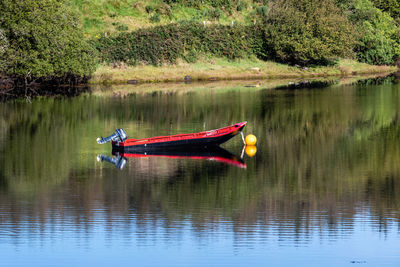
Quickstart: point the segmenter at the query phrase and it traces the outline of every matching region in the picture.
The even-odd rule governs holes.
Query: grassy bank
[[[149,65],[130,67],[125,65],[115,66],[100,66],[93,75],[89,82],[92,84],[124,84],[133,81],[140,83],[169,82],[181,82],[185,81],[185,76],[190,76],[193,81],[239,80],[275,79],[294,78],[331,77],[344,77],[357,75],[387,73],[398,71],[398,68],[394,66],[376,66],[358,62],[351,60],[340,60],[335,66],[323,66],[304,68],[285,65],[269,61],[263,61],[255,59],[246,59],[233,61],[229,61],[224,59],[203,59],[195,63],[187,63],[179,62],[173,65],[166,65],[159,67]]]
[[[133,94],[138,95],[146,95],[155,93],[168,95],[173,94],[185,94],[195,92],[216,92],[221,93],[234,90],[247,91],[253,92],[257,90],[273,89],[291,86],[298,84],[302,84],[302,87],[318,83],[321,88],[323,85],[336,86],[350,85],[360,81],[382,77],[386,77],[385,73],[380,74],[360,75],[357,76],[344,77],[308,78],[304,79],[300,78],[275,79],[271,80],[248,80],[220,81],[212,82],[206,81],[187,84],[180,82],[156,83],[146,83],[137,85],[125,84],[114,84],[110,85],[92,84],[90,87],[90,94],[98,96],[102,96],[125,97]]]

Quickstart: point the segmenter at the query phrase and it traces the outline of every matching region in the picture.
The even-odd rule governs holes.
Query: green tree
[[[300,64],[304,65],[309,64],[327,64],[339,57],[351,56],[355,40],[354,34],[351,23],[336,4],[335,0],[275,0],[270,2],[269,11],[268,15],[265,21],[265,37],[270,51],[270,56],[275,59],[285,63]]]
[[[372,64],[392,64],[396,58],[400,56],[400,38],[398,25],[388,13],[383,12],[374,6],[372,2],[368,0],[356,0],[350,8],[351,12],[350,18],[357,26],[360,38],[356,48],[357,56],[360,61]]]
[[[9,76],[28,79],[29,80],[41,77],[64,77],[70,75],[84,76],[90,74],[95,69],[95,60],[94,51],[91,47],[85,40],[78,19],[66,4],[65,0],[0,0],[0,50],[1,56],[0,61],[0,72]]]

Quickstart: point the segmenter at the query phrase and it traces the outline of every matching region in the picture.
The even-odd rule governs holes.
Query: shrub
[[[246,10],[248,7],[248,3],[244,1],[240,0],[242,1],[239,1],[239,2],[236,9],[240,12]]]
[[[149,20],[149,21],[153,23],[157,23],[160,22],[161,18],[160,20],[160,15],[157,13],[156,13],[150,17]]]
[[[256,11],[258,15],[263,17],[267,17],[268,13],[268,6],[258,6],[257,8],[256,6]]]
[[[208,15],[210,19],[217,20],[219,20],[222,15],[222,13],[220,9],[216,8],[210,8],[208,11]]]
[[[145,8],[146,12],[149,14],[153,12],[155,8],[153,8],[155,7],[151,5],[147,5]]]
[[[267,44],[267,52],[269,56],[280,62],[305,65],[310,64],[329,64],[339,57],[351,56],[352,50],[354,46],[354,33],[352,29],[352,25],[342,11],[333,0],[275,0],[270,2],[268,15],[264,22],[265,30],[265,36]]]
[[[368,0],[357,0],[351,8],[352,12],[350,17],[353,22],[357,25],[360,37],[356,48],[357,56],[360,61],[372,64],[392,64],[396,58],[400,56],[400,39],[398,26],[392,17],[386,13],[373,6],[372,2]]]
[[[118,25],[113,25],[115,26],[117,31],[122,31],[120,32],[124,31],[128,31],[129,29],[129,27],[127,25],[123,24],[116,24]]]
[[[170,6],[166,4],[161,4],[159,5],[155,8],[157,13],[159,13],[159,14],[168,16],[170,19],[172,16],[172,10]]]
[[[211,54],[217,57],[224,57],[230,59],[240,58],[256,54],[262,58],[264,47],[262,31],[255,26],[248,26],[238,25],[232,26],[220,25],[202,26],[204,24],[188,22],[187,23],[171,24],[142,29],[128,33],[122,33],[113,37],[103,37],[98,40],[92,41],[102,56],[103,61],[108,62],[122,61],[132,65],[138,64],[144,62],[155,65],[159,65],[165,63],[175,63],[178,58],[181,58],[191,62],[198,59],[199,54]]]
[[[78,20],[72,11],[70,11],[63,0],[0,0],[0,30],[6,43],[1,59],[8,59],[0,65],[0,71],[8,75],[27,79],[31,79],[46,76],[56,76],[58,77],[72,74],[81,76],[88,75],[95,69],[95,52],[83,38],[83,34],[79,28]]]
[[[189,63],[194,63],[198,60],[199,56],[198,52],[194,49],[192,50],[190,50],[184,57],[185,60]]]

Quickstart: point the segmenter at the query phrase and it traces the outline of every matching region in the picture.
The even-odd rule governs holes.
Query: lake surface
[[[133,87],[97,89],[73,98],[58,97],[11,101],[0,105],[0,266],[400,266],[400,84],[393,78],[354,82],[349,84],[341,82],[327,82],[271,85],[264,81],[259,87],[207,85],[169,85],[169,90],[138,90]],[[247,150],[250,156],[243,149],[242,139],[238,136],[223,145],[224,152],[209,157],[189,156],[141,157],[119,158],[111,153],[111,144],[98,145],[95,138],[113,133],[116,128],[124,128],[130,137],[141,138],[214,129],[242,121],[249,121],[243,133],[257,135],[257,152]],[[126,159],[126,166],[117,164]],[[105,161],[106,156],[116,164]]]

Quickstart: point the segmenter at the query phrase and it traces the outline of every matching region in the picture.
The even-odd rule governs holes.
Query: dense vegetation
[[[264,24],[265,34],[265,40],[269,48],[267,52],[270,54],[273,59],[283,62],[302,64],[313,63],[326,63],[339,57],[347,57],[351,56],[355,41],[351,23],[345,16],[339,7],[331,0],[277,0],[271,2],[270,11],[266,17]]]
[[[163,63],[175,63],[178,58],[184,59],[188,62],[195,62],[198,58],[200,54],[211,54],[217,57],[225,57],[229,59],[234,59],[254,55],[261,55],[263,42],[263,38],[256,26],[247,26],[239,25],[229,26],[217,24],[205,27],[197,23],[180,23],[154,27],[147,29],[143,29],[129,33],[122,33],[114,37],[104,37],[94,42],[98,50],[102,52],[102,59],[109,62],[118,61],[122,61],[134,65],[141,63],[150,63],[155,65],[159,65]]]
[[[56,0],[0,0],[0,71],[9,76],[23,79],[25,83],[27,83],[42,77],[60,78],[64,79],[71,76],[82,76],[89,75],[95,68],[95,63],[94,50],[83,37],[83,33],[79,27],[79,21],[72,11],[71,12],[64,1]]]
[[[118,0],[38,0],[0,0],[0,74],[31,80],[41,77],[55,77],[88,76],[96,69],[96,61],[111,63],[123,62],[129,65],[148,64],[158,65],[174,63],[179,59],[192,63],[203,57],[221,57],[231,59],[256,57],[263,60],[272,60],[288,64],[309,65],[322,65],[335,64],[339,58],[351,58],[371,64],[393,64],[400,57],[399,0],[261,0],[206,0],[202,1],[186,0]]]
[[[375,7],[379,8],[381,10],[386,12],[392,16],[395,20],[399,21],[400,17],[400,1],[396,0],[372,0],[373,3]]]
[[[281,0],[257,1],[210,1],[166,0],[161,3],[150,3],[144,8],[150,23],[156,23],[160,25],[127,31],[129,27],[121,28],[121,24],[112,32],[108,32],[106,36],[95,39],[94,43],[103,56],[102,60],[110,63],[120,61],[130,64],[149,63],[156,65],[167,63],[175,63],[178,58],[191,62],[195,61],[201,55],[209,55],[233,59],[251,56],[292,64],[306,65],[315,64],[321,65],[334,64],[338,58],[354,58],[370,64],[393,64],[400,54],[400,36],[393,4],[367,0],[313,0],[309,1]],[[174,12],[179,7],[183,9],[190,7],[205,11],[200,15],[192,15],[190,22],[163,23],[163,17],[174,19]],[[215,8],[219,15],[211,18],[207,15]],[[207,18],[214,21],[210,25],[206,25]],[[231,24],[226,24],[227,18],[232,18]],[[390,12],[384,6],[391,7]],[[240,17],[238,13],[247,15]],[[240,21],[232,19],[238,17]]]
[[[400,38],[398,25],[392,17],[376,8],[367,0],[358,0],[354,6],[354,12],[352,16],[352,19],[358,27],[360,31],[360,37],[358,46],[356,48],[359,60],[370,63],[379,64],[391,64],[393,60],[399,57],[400,53]]]

